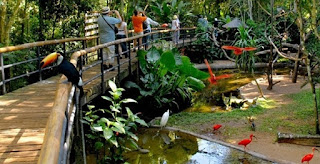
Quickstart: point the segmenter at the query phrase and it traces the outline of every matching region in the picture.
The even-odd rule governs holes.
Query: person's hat
[[[174,15],[173,17],[174,21],[176,19],[178,19],[177,15]]]
[[[110,8],[108,7],[104,7],[103,9],[102,7],[101,13],[104,14],[109,13],[110,12]]]

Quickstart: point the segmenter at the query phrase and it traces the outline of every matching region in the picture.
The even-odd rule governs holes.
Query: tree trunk
[[[45,3],[47,2],[40,0],[38,1],[39,5],[39,27],[38,32],[39,30],[39,36],[38,40],[41,41],[45,40],[44,39],[43,30],[42,30],[44,26],[43,21],[43,16],[44,18],[43,13],[43,12],[45,8]]]
[[[19,10],[19,7],[22,1],[23,0],[18,0],[16,3],[15,8],[14,6],[13,11],[10,18],[9,17],[7,21],[6,19],[6,24],[4,34],[4,43],[6,46],[9,45],[10,41],[10,37],[9,37],[12,26],[12,23],[13,25],[15,19],[14,19],[17,14]]]
[[[273,47],[271,44],[270,49],[269,64],[267,73],[268,77],[268,85],[267,89],[270,90],[272,90],[273,84],[273,76],[272,78],[273,74]],[[271,2],[271,38],[273,38],[273,10],[274,0],[271,0],[270,4]]]
[[[6,22],[5,24],[6,16],[7,6],[7,2],[6,0],[2,0],[2,4],[1,2],[2,5],[0,5],[0,43],[4,44],[5,42],[4,34],[5,32],[5,28]]]
[[[317,9],[316,9],[317,7],[316,0],[312,0],[312,7],[310,15],[311,13],[312,27],[312,28],[314,32],[314,34],[318,37],[316,38],[320,39],[320,36],[317,29]]]
[[[295,83],[296,83],[298,74],[299,66],[300,61],[295,61],[294,70],[293,71],[292,78],[292,82]],[[297,58],[301,58],[301,53],[299,48]]]
[[[314,103],[313,106],[315,114],[316,119],[315,122],[315,126],[316,134],[320,134],[319,123],[319,119],[318,110],[316,93],[315,89],[315,85],[314,85],[312,76],[311,71],[311,54],[309,54],[305,46],[305,42],[306,36],[303,22],[303,18],[301,9],[301,5],[298,5],[300,1],[299,0],[295,0],[295,6],[298,6],[297,10],[298,16],[296,22],[297,25],[299,29],[300,35],[300,42],[301,50],[304,56],[307,56],[306,61],[308,76],[308,80],[311,87],[313,98]]]

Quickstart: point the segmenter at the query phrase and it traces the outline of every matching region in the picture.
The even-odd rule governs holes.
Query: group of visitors
[[[99,35],[101,44],[107,43],[115,40],[116,39],[120,39],[127,38],[128,36],[127,24],[117,10],[110,10],[110,7],[106,7],[101,10],[101,14],[98,18]],[[139,11],[135,10],[132,17],[132,22],[134,30],[133,36],[138,36],[152,32],[151,31],[151,26],[159,26],[160,24],[149,17],[147,17],[144,11]],[[113,45],[103,49],[102,52],[102,58],[104,62],[103,65],[104,69],[108,69],[113,68],[115,53],[121,54],[126,58],[128,57],[127,46],[127,42],[123,42],[118,46]],[[173,15],[172,28],[174,30],[172,38],[174,45],[178,44],[180,32],[179,33],[180,26],[180,22],[177,15]],[[150,40],[150,35],[141,38],[138,39],[138,45],[142,47],[143,44],[148,49],[148,40]],[[137,46],[137,40],[134,40],[134,48],[138,47]]]

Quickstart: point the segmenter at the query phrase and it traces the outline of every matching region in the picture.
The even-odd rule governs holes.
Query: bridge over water
[[[75,38],[38,42],[9,47],[0,48],[0,61],[2,80],[0,84],[3,94],[0,98],[0,163],[65,163],[68,159],[73,133],[72,128],[76,119],[75,115],[79,116],[81,107],[106,91],[107,87],[107,81],[114,78],[119,81],[133,73],[138,67],[136,55],[129,46],[129,58],[120,59],[118,54],[115,55],[116,60],[115,70],[103,70],[101,57],[101,49],[113,45],[117,45],[122,42],[130,43],[141,36],[136,36],[104,44],[98,44],[98,37]],[[74,89],[70,83],[65,83],[66,76],[56,75],[45,79],[46,73],[55,69],[55,65],[42,70],[38,69],[18,76],[7,78],[6,71],[12,67],[29,63],[35,63],[39,64],[43,57],[48,54],[41,53],[41,47],[51,45],[60,45],[66,54],[73,54],[70,58],[70,62],[77,66],[82,73],[85,95],[80,101],[76,101]],[[36,58],[31,59],[10,64],[4,64],[4,57],[14,51],[35,49],[33,50],[38,53]],[[8,93],[6,93],[8,84],[14,80],[35,75],[39,81]],[[185,28],[181,30],[181,36],[178,46],[183,46],[190,43],[195,40],[195,28]],[[145,35],[151,35],[151,45],[156,40],[163,39],[170,40],[170,34],[171,30],[159,30]],[[79,49],[70,48],[66,50],[67,43],[77,43],[81,45]],[[87,48],[89,40],[95,42],[94,46]]]

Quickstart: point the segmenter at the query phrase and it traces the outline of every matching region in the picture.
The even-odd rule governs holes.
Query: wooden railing
[[[56,94],[53,107],[47,123],[45,135],[38,163],[40,164],[44,163],[48,164],[67,163],[69,151],[70,147],[63,147],[62,145],[66,146],[70,140],[70,128],[65,127],[73,127],[72,123],[68,122],[68,120],[74,120],[74,118],[70,116],[75,114],[70,114],[69,107],[67,100],[74,100],[78,98],[72,98],[72,96],[78,94],[72,94],[71,89],[72,87],[70,83],[69,84],[61,83],[66,80],[66,76],[62,76],[58,83]],[[102,49],[114,45],[118,45],[123,42],[127,43],[129,46],[133,40],[150,35],[151,37],[149,44],[153,44],[155,40],[164,39],[171,39],[171,34],[174,30],[162,30],[160,31],[152,32],[141,36],[137,36],[123,39],[117,40],[103,44],[98,45],[93,47],[84,49],[73,53],[71,57],[70,62],[76,66],[79,65],[79,69],[83,74],[87,69],[85,68],[90,68],[94,65],[101,64],[101,72],[97,75],[92,78],[84,82],[86,85],[97,78],[101,78],[101,85],[102,91],[106,90],[105,74],[110,70],[103,70],[103,63],[104,61],[102,53]],[[100,59],[92,64],[85,67],[82,66],[82,62],[78,63],[78,61],[82,61],[82,57],[89,53],[98,51]],[[195,35],[195,28],[181,28],[181,34],[180,39],[182,40],[182,44],[186,44],[185,40],[189,39],[191,40]],[[128,62],[128,69],[131,70],[131,60],[130,56],[134,47],[128,46],[128,51],[129,52],[121,52],[124,53],[129,53],[129,59],[124,62]],[[116,67],[119,75],[120,71],[120,66],[124,63],[120,63],[120,54],[116,54],[113,56],[117,59],[117,63]],[[69,104],[77,104],[77,102],[69,102]],[[85,152],[84,141],[83,143],[83,152]],[[84,139],[83,129],[82,132],[82,138]],[[85,162],[85,154],[83,154],[84,160]],[[80,119],[82,117],[80,111]],[[81,103],[78,107],[83,105]],[[141,46],[138,45],[137,48]]]
[[[97,36],[92,37],[74,38],[70,38],[55,40],[42,41],[14,46],[4,47],[0,48],[0,63],[1,77],[0,86],[2,86],[2,95],[8,92],[6,85],[6,83],[9,83],[14,80],[21,78],[30,76],[34,74],[38,74],[38,80],[38,81],[42,81],[42,71],[48,70],[55,66],[48,67],[44,69],[40,69],[39,66],[41,60],[48,54],[44,52],[41,52],[48,48],[43,46],[57,46],[51,49],[56,49],[59,45],[61,50],[64,54],[70,53],[74,53],[72,52],[77,50],[86,48],[88,42],[86,41],[95,40],[95,45],[98,45],[99,41]],[[21,50],[28,50],[24,53],[35,53],[36,56],[26,60],[22,59],[19,61],[12,63],[5,64],[5,56],[8,58],[12,57],[10,52],[18,51]],[[23,64],[31,64],[36,69],[28,70],[21,74],[15,75],[17,76],[12,77],[9,72],[10,68],[22,65]],[[80,42],[78,49],[72,47],[72,45],[67,46],[67,43],[73,43],[75,42]],[[66,51],[67,48],[73,51]],[[37,80],[31,79],[36,83]]]

